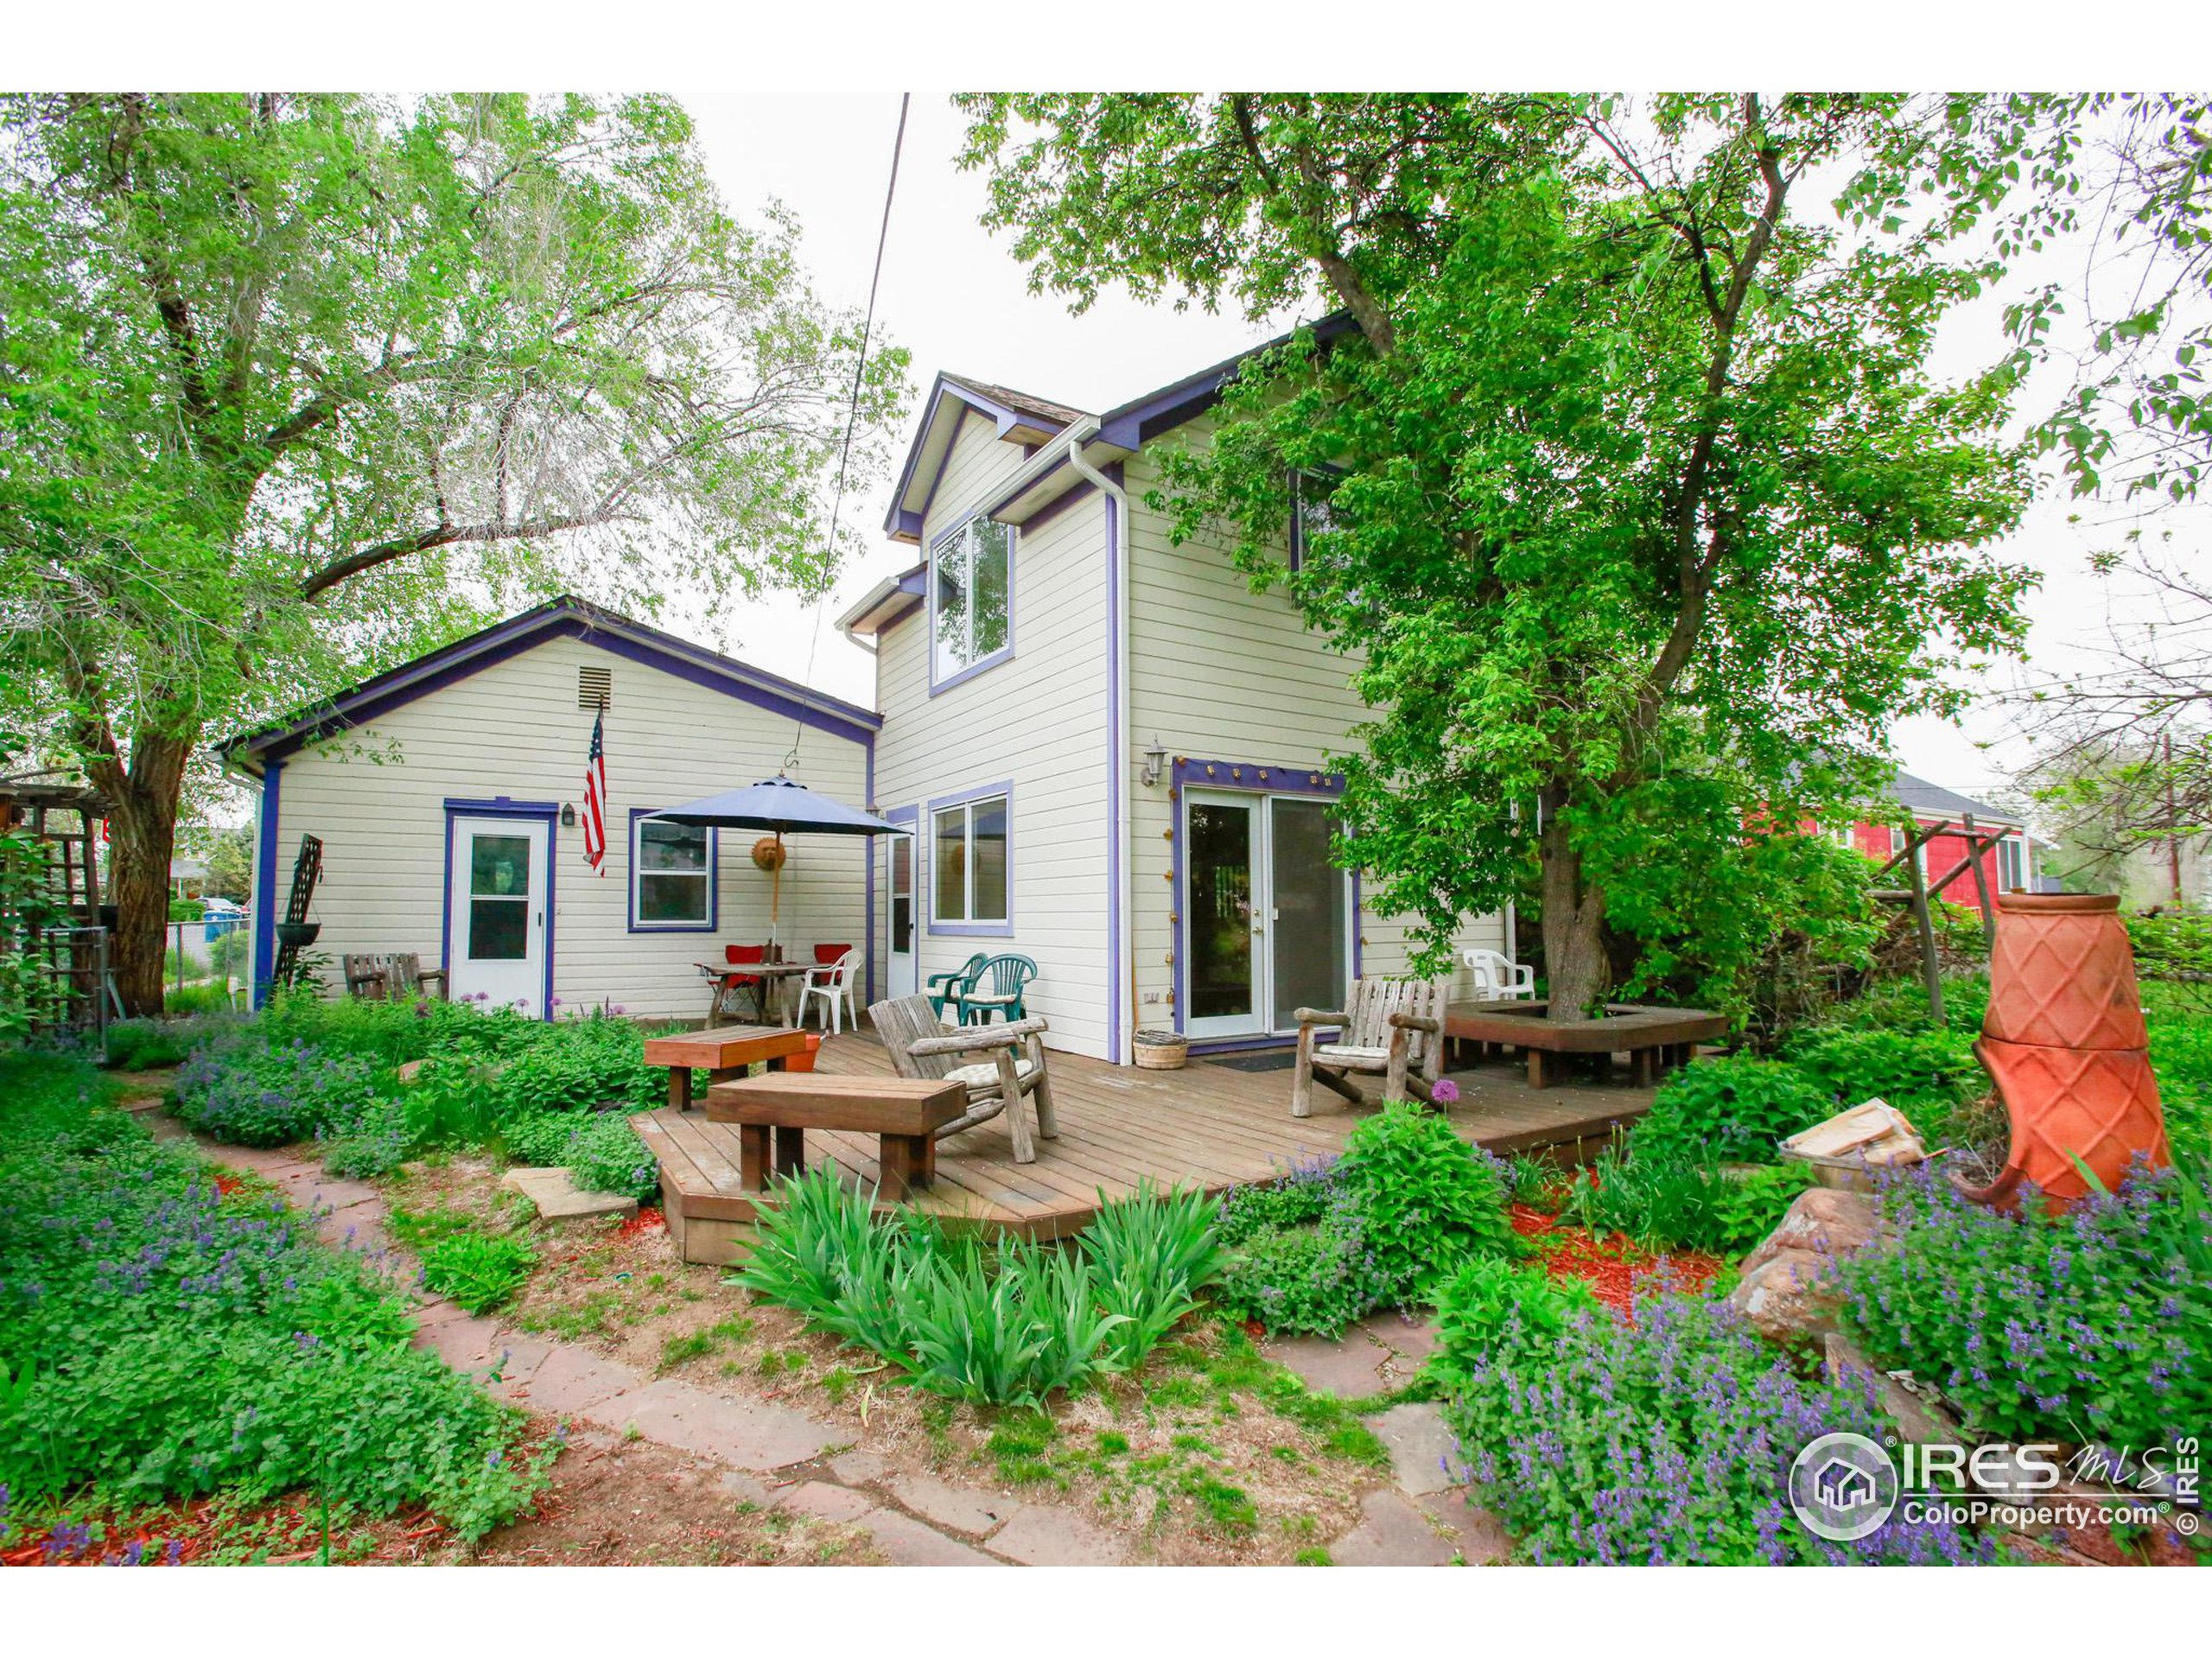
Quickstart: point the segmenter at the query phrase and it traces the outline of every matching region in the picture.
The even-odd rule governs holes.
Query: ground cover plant
[[[1975,1432],[1996,1438],[2133,1446],[2167,1446],[2212,1421],[2212,1186],[2202,1160],[2184,1153],[2182,1168],[2136,1173],[2117,1194],[2100,1193],[2052,1218],[2033,1201],[2009,1217],[1964,1201],[1936,1173],[1923,1171],[1894,1179],[1881,1194],[1882,1228],[1872,1244],[1837,1262],[1847,1328],[1883,1366],[1908,1368],[1942,1388]]]
[[[780,1183],[776,1205],[761,1212],[755,1250],[734,1279],[758,1296],[798,1311],[816,1326],[881,1357],[922,1389],[974,1403],[1034,1405],[1089,1378],[1131,1367],[1187,1313],[1218,1270],[1211,1205],[1199,1195],[1150,1193],[1108,1205],[1071,1251],[1011,1239],[989,1245],[969,1236],[953,1236],[904,1210],[875,1214],[873,1192],[848,1186],[826,1166]]]
[[[85,1064],[17,1055],[0,1059],[0,1475],[19,1526],[77,1510],[139,1506],[217,1491],[249,1503],[304,1489],[338,1514],[378,1516],[419,1504],[470,1539],[518,1513],[542,1480],[542,1465],[518,1452],[521,1414],[488,1397],[429,1354],[411,1348],[407,1299],[356,1255],[321,1246],[300,1217],[276,1200],[211,1177],[188,1147],[156,1141],[134,1117],[109,1108],[105,1081]]]
[[[1586,1228],[1600,1241],[1617,1233],[1650,1250],[1681,1249],[1725,1255],[1742,1255],[1766,1237],[1797,1195],[1812,1184],[1809,1172],[1802,1166],[1761,1166],[1730,1170],[1668,1150],[1649,1151],[1630,1140],[1630,1151],[1611,1150],[1565,1188],[1560,1220]]]
[[[1991,1548],[1948,1524],[1891,1522],[1856,1544],[1828,1544],[1803,1529],[1788,1509],[1783,1478],[1799,1450],[1818,1435],[1843,1429],[1879,1437],[1885,1425],[1870,1392],[1802,1376],[1719,1300],[1668,1292],[1643,1298],[1634,1326],[1582,1309],[1561,1308],[1534,1287],[1453,1281],[1438,1370],[1449,1381],[1446,1418],[1458,1437],[1477,1500],[1493,1509],[1536,1562],[1621,1564],[1955,1563],[1992,1560]]]

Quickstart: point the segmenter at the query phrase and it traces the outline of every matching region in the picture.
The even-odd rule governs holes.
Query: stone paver
[[[1440,1342],[1433,1321],[1414,1322],[1396,1314],[1377,1314],[1357,1326],[1372,1340],[1393,1350],[1407,1370],[1416,1369],[1435,1352]]]
[[[994,1567],[1004,1565],[978,1550],[949,1538],[912,1517],[895,1511],[878,1509],[867,1513],[859,1522],[869,1533],[874,1544],[893,1564],[906,1566],[970,1566]]]
[[[776,1510],[834,1522],[855,1522],[874,1511],[877,1507],[867,1495],[828,1482],[807,1481],[792,1485],[773,1497],[772,1507]]]
[[[619,1430],[632,1427],[646,1438],[748,1470],[767,1471],[818,1456],[827,1446],[836,1443],[839,1431],[802,1413],[763,1402],[741,1402],[712,1394],[681,1381],[664,1379],[588,1409],[582,1415]]]
[[[1128,1553],[1121,1539],[1109,1529],[1068,1509],[1028,1505],[1021,1506],[987,1544],[991,1552],[1027,1566],[1111,1566],[1124,1563]]]
[[[1454,1484],[1446,1462],[1457,1457],[1456,1441],[1442,1419],[1441,1408],[1431,1402],[1394,1406],[1370,1420],[1370,1427],[1389,1450],[1396,1482],[1402,1491],[1414,1497],[1440,1491]]]
[[[892,1471],[889,1461],[879,1454],[863,1450],[853,1450],[843,1452],[830,1460],[829,1467],[838,1480],[849,1486],[865,1486],[881,1481]]]
[[[563,1415],[578,1415],[641,1386],[644,1380],[629,1369],[606,1359],[588,1349],[568,1344],[555,1344],[513,1395],[534,1408]]]
[[[454,1316],[419,1323],[413,1345],[433,1350],[449,1365],[460,1370],[479,1370],[490,1364],[501,1351],[500,1328],[495,1320],[466,1315],[454,1306]]]
[[[1362,1503],[1362,1519],[1357,1527],[1330,1546],[1331,1561],[1341,1566],[1440,1566],[1452,1564],[1456,1543],[1439,1535],[1429,1516],[1410,1499],[1401,1493],[1385,1491],[1370,1494]]]
[[[1454,1488],[1416,1501],[1422,1512],[1449,1534],[1461,1560],[1472,1566],[1507,1562],[1512,1554],[1514,1542],[1502,1522],[1487,1510],[1467,1503],[1465,1488]]]
[[[770,1506],[772,1496],[766,1484],[753,1475],[736,1471],[728,1471],[721,1474],[717,1484],[719,1491],[734,1503],[764,1508]]]
[[[1290,1338],[1263,1346],[1264,1356],[1285,1365],[1314,1389],[1325,1390],[1348,1400],[1368,1398],[1386,1391],[1388,1386],[1379,1370],[1389,1355],[1354,1326],[1340,1342],[1312,1336]]]
[[[988,1535],[1001,1527],[1021,1507],[1018,1501],[977,1488],[954,1485],[928,1476],[907,1476],[893,1483],[890,1491],[904,1506],[936,1525],[969,1534]]]
[[[639,1206],[636,1198],[610,1193],[578,1190],[565,1166],[537,1166],[512,1168],[501,1177],[501,1188],[520,1192],[533,1203],[541,1219],[554,1222],[636,1215]]]

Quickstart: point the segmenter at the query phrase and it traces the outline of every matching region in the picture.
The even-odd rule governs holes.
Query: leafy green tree
[[[1109,282],[1179,303],[1235,303],[1255,319],[1337,306],[1351,331],[1302,330],[1241,373],[1208,442],[1161,457],[1180,534],[1225,521],[1255,582],[1284,582],[1312,625],[1357,656],[1351,682],[1376,713],[1347,760],[1344,811],[1377,904],[1418,918],[1433,964],[1461,914],[1496,908],[1538,859],[1546,968],[1560,1007],[1594,1005],[1608,988],[1605,918],[1654,902],[1628,891],[1664,861],[1627,856],[1625,836],[1667,836],[1666,790],[1681,771],[1728,775],[1727,795],[1789,826],[1866,789],[1894,719],[1959,703],[1940,673],[1959,650],[1993,650],[2017,638],[2022,573],[1978,550],[2013,524],[2027,493],[2022,464],[1995,439],[2012,380],[2005,369],[1942,385],[1928,367],[1936,323],[1992,272],[1953,255],[1927,225],[1849,226],[1828,207],[1836,188],[1878,162],[1885,185],[1910,175],[1933,111],[1889,97],[1492,98],[1486,97],[970,95],[965,164],[989,172],[991,225],[1009,230],[1036,285],[1086,302]],[[1297,477],[1316,512],[1300,569],[1283,567],[1281,531]]]
[[[162,919],[180,794],[204,733],[296,704],[564,586],[647,610],[676,580],[717,601],[776,582],[818,587],[837,558],[821,529],[849,392],[860,393],[859,477],[881,464],[884,432],[906,396],[903,353],[861,353],[861,321],[812,297],[786,217],[743,223],[717,199],[680,108],[663,99],[445,97],[404,105],[346,96],[123,94],[0,99],[0,412],[9,435],[0,476],[0,608],[9,620],[10,718],[40,732],[49,753],[75,755],[111,802],[119,986],[134,1012],[159,1009]]]

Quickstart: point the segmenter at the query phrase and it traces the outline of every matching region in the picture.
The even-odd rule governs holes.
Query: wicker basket
[[[1185,1065],[1188,1052],[1188,1038],[1183,1034],[1171,1031],[1140,1030],[1135,1035],[1134,1050],[1135,1065],[1141,1069],[1181,1070]]]

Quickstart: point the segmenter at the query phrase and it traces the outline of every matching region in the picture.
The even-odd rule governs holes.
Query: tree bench
[[[897,1200],[934,1181],[936,1132],[966,1111],[967,1091],[957,1081],[785,1072],[717,1083],[707,1091],[707,1119],[740,1126],[741,1181],[748,1191],[764,1191],[770,1173],[796,1175],[804,1166],[804,1131],[808,1128],[846,1130],[878,1135],[881,1192]]]

